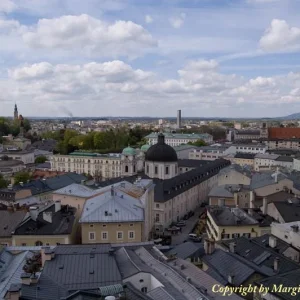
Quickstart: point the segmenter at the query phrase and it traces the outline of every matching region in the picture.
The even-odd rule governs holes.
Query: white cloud
[[[29,47],[34,48],[72,49],[81,48],[89,52],[95,52],[106,55],[113,56],[133,54],[144,48],[150,48],[157,45],[150,33],[146,31],[143,27],[130,21],[118,21],[113,24],[109,24],[84,14],[79,16],[64,16],[54,19],[43,19],[39,20],[37,26],[22,35],[25,42]]]
[[[135,57],[141,55],[146,49],[150,49],[157,46],[157,43],[150,33],[141,26],[130,21],[117,21],[111,24],[102,21],[87,15],[82,15],[78,16],[64,16],[54,19],[40,19],[37,24],[30,26],[21,25],[18,21],[14,20],[0,19],[0,37],[2,41],[8,38],[10,39],[15,38],[9,42],[13,45],[19,45],[13,50],[17,50],[22,48],[33,49],[37,52],[44,51],[43,53],[56,54],[52,52],[56,50],[61,57],[62,52],[73,54],[77,51],[78,55],[116,57],[122,56]]]
[[[1,0],[0,3],[0,14],[1,12],[6,13],[10,13],[15,10],[17,9],[17,5],[12,1],[10,0]]]
[[[145,22],[149,24],[153,22],[153,18],[149,15],[146,15],[145,18]]]
[[[170,23],[172,27],[176,28],[174,29],[179,29],[184,23],[184,22],[186,15],[185,13],[181,13],[180,16],[176,17],[171,17],[169,20]]]
[[[291,50],[295,50],[300,48],[300,28],[296,27],[291,27],[285,20],[273,19],[269,28],[265,32],[261,38],[259,43],[261,48],[266,51],[272,51]]]
[[[240,76],[233,74],[221,74],[217,62],[213,60],[202,60],[190,61],[179,70],[177,78],[167,78],[161,79],[159,75],[139,69],[135,69],[124,61],[115,60],[102,63],[94,62],[83,64],[52,64],[48,62],[43,62],[36,64],[20,66],[9,70],[9,79],[0,81],[0,87],[4,88],[1,97],[19,102],[26,101],[31,113],[38,114],[42,108],[40,103],[46,103],[52,109],[57,109],[58,104],[72,103],[72,108],[77,106],[77,114],[94,115],[96,108],[92,108],[95,102],[103,115],[112,115],[121,114],[125,115],[142,114],[153,115],[168,114],[177,107],[186,109],[190,108],[190,114],[196,111],[207,109],[211,106],[218,115],[222,115],[225,108],[242,109],[250,105],[259,109],[260,105],[271,109],[276,105],[287,103],[299,103],[300,73],[290,73],[285,75],[270,77],[258,77],[247,80]],[[248,112],[248,116],[256,116],[260,114],[268,115],[269,111],[260,110],[255,113]]]

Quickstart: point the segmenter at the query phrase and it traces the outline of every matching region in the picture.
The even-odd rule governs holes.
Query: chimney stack
[[[250,200],[249,206],[250,208],[254,208],[254,204],[255,196],[254,191],[250,191],[250,198],[249,202]]]
[[[272,248],[276,248],[277,246],[277,238],[273,236],[269,236],[269,246]]]
[[[263,199],[263,204],[262,211],[263,215],[267,215],[268,203],[267,199],[265,196]]]
[[[45,262],[48,261],[52,260],[55,256],[55,254],[54,250],[49,247],[42,247],[41,250],[41,255],[42,267],[44,267]]]
[[[215,249],[215,241],[212,239],[205,239],[204,244],[204,249],[206,254],[209,255],[213,253]]]
[[[299,226],[297,225],[292,225],[291,227],[293,232],[298,232],[299,230]]]
[[[232,242],[229,244],[229,249],[231,253],[235,253],[236,243]]]
[[[30,218],[31,216],[32,220],[36,221],[38,214],[38,208],[34,206],[32,207],[30,207],[29,210]]]
[[[228,281],[232,286],[234,283],[234,275],[228,275]]]
[[[274,271],[277,272],[278,272],[279,268],[279,257],[276,257],[274,260]]]
[[[55,212],[57,212],[61,210],[61,202],[60,201],[56,201],[55,204]]]

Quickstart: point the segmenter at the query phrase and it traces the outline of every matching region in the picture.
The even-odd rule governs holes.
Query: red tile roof
[[[269,128],[268,131],[269,138],[280,139],[287,139],[296,138],[300,138],[300,128]]]

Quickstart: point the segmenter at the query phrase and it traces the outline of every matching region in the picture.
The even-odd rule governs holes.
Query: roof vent
[[[64,265],[60,265],[59,268],[60,269],[64,269]]]
[[[90,274],[94,274],[94,270],[90,270],[89,273]]]

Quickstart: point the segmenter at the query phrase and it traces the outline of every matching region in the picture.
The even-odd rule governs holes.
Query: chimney
[[[55,254],[54,250],[49,247],[42,247],[41,250],[41,257],[42,267],[44,267],[45,262],[48,261],[52,260],[55,256]]]
[[[30,278],[30,284],[37,284],[38,282],[39,277],[37,275],[33,274],[32,274]]]
[[[30,207],[29,210],[30,217],[35,221],[36,221],[38,214],[38,208],[34,206],[32,207]]]
[[[292,225],[291,227],[293,232],[296,232],[296,234],[299,230],[299,226],[297,225]]]
[[[232,286],[234,283],[234,275],[229,274],[228,277],[228,281]]]
[[[225,199],[224,198],[220,198],[219,200],[218,198],[218,205],[219,207],[223,207],[225,204]]]
[[[278,168],[277,166],[276,171],[274,175],[274,179],[276,184],[278,181],[278,180],[279,166]]]
[[[206,254],[209,255],[213,253],[215,249],[215,241],[212,239],[205,239],[204,244],[204,249]]]
[[[277,238],[273,236],[269,236],[269,246],[272,248],[276,248],[277,244]]]
[[[229,250],[231,253],[235,253],[236,243],[232,242],[229,244]]]
[[[61,210],[61,202],[60,201],[56,201],[55,204],[55,212],[57,212]]]
[[[263,215],[267,215],[268,206],[268,202],[266,197],[264,197],[263,200],[263,204],[262,211]]]
[[[31,275],[30,273],[22,273],[21,276],[21,280],[22,284],[26,285],[30,285],[30,281],[31,283],[30,279]]]
[[[254,208],[254,204],[255,196],[254,191],[250,191],[250,202],[249,205],[250,203],[249,207],[251,208]]]
[[[46,222],[51,223],[52,223],[52,212],[45,212],[44,210],[43,214],[43,218]]]
[[[279,257],[276,257],[274,260],[274,271],[277,272],[278,272],[279,268]]]

